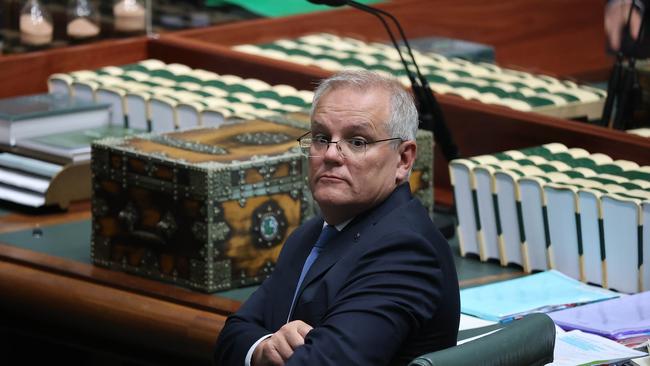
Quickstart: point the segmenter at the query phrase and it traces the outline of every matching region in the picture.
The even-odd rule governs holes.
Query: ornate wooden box
[[[92,144],[92,260],[95,264],[181,285],[207,292],[211,292],[259,283],[270,274],[284,242],[289,233],[314,212],[307,184],[307,161],[300,155],[296,140],[304,131],[304,125],[290,122],[282,123],[260,120],[224,124],[218,128],[205,128],[159,135],[149,134],[119,139],[105,139]]]

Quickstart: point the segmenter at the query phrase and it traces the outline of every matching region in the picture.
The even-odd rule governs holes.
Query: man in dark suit
[[[338,74],[324,81],[316,90],[313,103],[311,131],[300,139],[300,146],[309,158],[309,185],[322,216],[308,221],[293,232],[286,242],[273,273],[235,314],[229,317],[217,341],[215,360],[217,365],[404,365],[418,355],[455,345],[459,320],[459,293],[457,277],[449,245],[435,227],[420,202],[411,196],[408,179],[416,154],[417,113],[412,99],[399,82],[365,71],[350,71]]]

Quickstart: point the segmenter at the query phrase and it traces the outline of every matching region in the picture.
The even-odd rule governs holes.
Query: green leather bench
[[[408,366],[431,366],[452,365],[461,366],[465,365],[472,366],[533,366],[544,365],[553,361],[553,353],[555,341],[555,326],[551,318],[544,314],[531,314],[519,320],[504,324],[498,324],[480,328],[461,331],[458,337],[459,341],[496,330],[496,332],[451,348],[422,355],[411,362]]]

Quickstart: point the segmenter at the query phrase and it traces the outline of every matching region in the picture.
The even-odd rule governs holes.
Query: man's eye
[[[351,138],[353,139],[349,139],[345,140],[349,143],[349,145],[355,148],[363,148],[367,144],[365,140],[358,138]]]
[[[323,144],[328,144],[330,140],[326,137],[323,135],[315,135],[312,140],[313,142]]]

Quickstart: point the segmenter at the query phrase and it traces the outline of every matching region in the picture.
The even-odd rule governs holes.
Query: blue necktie
[[[324,247],[325,244],[338,232],[336,228],[330,225],[326,225],[323,229],[319,237],[313,247],[304,264],[296,287],[288,316],[287,323],[292,315],[293,310],[297,297],[300,287],[307,273],[314,262]]]

